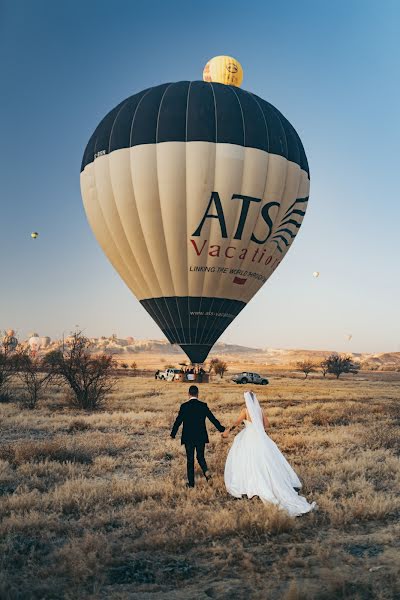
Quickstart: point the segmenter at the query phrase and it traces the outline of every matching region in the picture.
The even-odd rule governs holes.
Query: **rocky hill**
[[[91,338],[93,352],[104,352],[112,354],[121,362],[135,361],[139,364],[157,365],[159,363],[166,363],[176,364],[188,360],[179,346],[174,346],[163,340],[139,340],[132,337],[120,338],[114,335],[110,337]],[[247,366],[254,365],[266,365],[270,367],[293,367],[298,361],[308,359],[318,363],[334,351],[332,349],[320,350],[261,348],[254,348],[221,342],[216,344],[209,357],[218,357],[225,360],[230,364]],[[360,362],[363,368],[368,370],[391,371],[400,371],[400,352],[387,352],[385,353],[351,353],[354,359]],[[60,347],[63,343],[60,339],[47,344],[46,351]]]

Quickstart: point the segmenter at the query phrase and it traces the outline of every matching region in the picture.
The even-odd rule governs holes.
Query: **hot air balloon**
[[[235,58],[228,56],[217,56],[208,61],[203,71],[203,80],[207,82],[213,82],[240,87],[243,79],[243,70],[241,65]]]
[[[14,351],[16,348],[18,344],[18,340],[15,336],[15,331],[12,329],[8,329],[10,330],[7,330],[6,334],[3,338],[2,342],[4,347],[5,347],[10,351]]]
[[[39,337],[40,343],[40,348],[46,348],[49,346],[51,342],[51,338],[49,336]]]
[[[353,337],[352,334],[346,334],[346,339],[349,341],[351,341],[352,337]]]
[[[320,272],[316,271],[314,273],[313,271],[313,276],[314,278],[318,278],[320,274]]]
[[[34,239],[36,239],[39,235],[39,233],[37,232],[32,232],[31,234],[31,238]]]
[[[305,214],[309,193],[309,171],[306,156],[299,136],[285,117],[269,103],[252,93],[220,83],[197,81],[160,84],[129,97],[108,113],[95,130],[86,147],[81,165],[81,190],[88,221],[101,247],[119,274],[171,343],[180,345],[193,363],[202,363],[219,337],[271,275],[285,256],[298,232]],[[274,315],[264,313],[260,318],[267,325]]]
[[[40,339],[37,334],[36,336],[35,333],[33,336],[29,338],[28,343],[32,354],[36,354],[40,348]]]

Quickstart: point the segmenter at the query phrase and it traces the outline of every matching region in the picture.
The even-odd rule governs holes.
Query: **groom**
[[[211,477],[208,472],[207,464],[204,456],[205,444],[209,442],[205,421],[207,417],[220,432],[226,431],[225,429],[211,412],[206,403],[199,401],[198,396],[199,391],[197,386],[191,385],[189,389],[189,400],[181,405],[179,412],[174,424],[170,436],[174,439],[181,424],[183,423],[183,427],[181,439],[181,444],[185,445],[187,460],[187,476],[188,480],[187,487],[194,488],[194,454],[196,449],[197,460],[208,482]]]

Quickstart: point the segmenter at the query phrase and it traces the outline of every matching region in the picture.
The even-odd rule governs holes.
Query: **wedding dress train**
[[[257,495],[263,502],[274,504],[287,511],[290,516],[297,516],[313,510],[316,506],[315,501],[311,504],[303,497],[298,494],[293,488],[301,488],[301,482],[296,474],[276,445],[266,433],[264,428],[261,408],[255,395],[251,392],[245,392],[245,398],[248,415],[252,421],[244,420],[245,428],[236,435],[227,457],[224,474],[227,491],[233,496],[239,498],[245,495],[249,498]]]

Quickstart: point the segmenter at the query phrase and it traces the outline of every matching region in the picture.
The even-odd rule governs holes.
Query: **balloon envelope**
[[[6,347],[11,351],[15,350],[18,344],[18,339],[14,336],[15,331],[11,329],[6,332],[6,334],[3,338],[2,342],[4,347]]]
[[[207,82],[213,82],[240,87],[243,79],[243,70],[241,64],[234,58],[230,56],[217,56],[208,61],[203,71],[203,80]]]
[[[36,336],[32,336],[28,341],[29,346],[32,351],[36,351],[40,349],[40,338]]]
[[[51,339],[50,337],[46,336],[39,338],[40,342],[40,347],[42,348],[46,348],[50,345]]]
[[[314,278],[318,278],[320,274],[318,271],[314,271],[316,272],[313,272],[313,276]]]
[[[246,91],[217,83],[183,81],[160,85],[143,91],[122,102],[103,119],[91,137],[84,153],[81,170],[81,191],[88,220],[101,247],[123,279],[172,344],[180,344],[192,362],[202,363],[218,338],[272,274],[292,245],[305,214],[309,192],[309,173],[307,159],[299,136],[284,116],[269,103]],[[260,317],[265,324],[276,317],[263,313]]]

